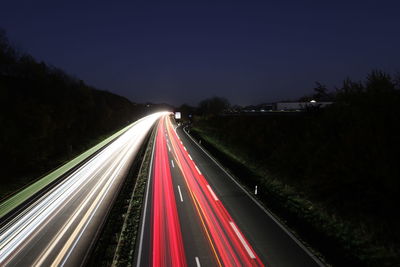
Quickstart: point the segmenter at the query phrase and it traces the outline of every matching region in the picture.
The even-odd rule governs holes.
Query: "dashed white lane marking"
[[[174,168],[175,167],[174,164],[173,160],[171,160],[172,167]]]
[[[187,151],[186,147],[183,147],[185,151]]]
[[[168,149],[171,153],[171,150],[170,145],[166,145],[168,146]]]
[[[222,167],[220,163],[216,161],[216,159],[209,154],[200,144],[201,144],[201,139],[198,144],[197,142],[192,136],[188,134],[187,130],[183,129],[184,132],[198,148],[199,148],[228,176],[246,195],[268,216],[291,238],[296,244],[316,262],[318,266],[323,267],[325,266],[321,261],[320,259],[316,257],[313,253],[311,253],[309,249],[289,230],[273,215],[264,207],[245,189],[243,187],[239,182]]]
[[[218,201],[219,200],[212,189],[211,189],[210,185],[207,185],[207,187],[215,201]]]
[[[178,186],[178,190],[181,202],[183,202],[183,199],[180,187],[178,184],[177,188]]]
[[[244,247],[245,248],[247,253],[249,254],[250,258],[254,259],[256,258],[253,252],[250,248],[249,246],[239,231],[236,226],[233,222],[230,222],[230,224],[236,234]]]
[[[199,174],[202,175],[202,174],[196,165],[195,166],[195,167]]]
[[[183,146],[183,142],[181,141],[180,142]]]
[[[190,154],[188,154],[189,158],[193,161],[192,156],[191,158]]]
[[[197,267],[201,267],[200,261],[198,257],[195,257],[195,259]]]

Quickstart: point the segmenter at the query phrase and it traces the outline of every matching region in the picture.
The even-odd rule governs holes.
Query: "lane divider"
[[[232,226],[233,219],[228,212],[221,201],[216,201],[217,197],[211,187],[194,162],[189,157],[189,153],[184,151],[183,145],[176,134],[170,134],[174,131],[169,131],[169,135],[176,161],[183,174],[188,189],[191,194],[194,205],[198,208],[200,220],[203,224],[205,232],[210,242],[211,247],[216,257],[218,265],[231,266],[264,266],[264,265],[245,237],[236,225]],[[167,125],[170,129],[172,124],[169,120]]]
[[[202,174],[196,165],[195,166],[195,167],[197,171],[199,174],[199,175],[203,175]]]
[[[104,197],[108,196],[109,188],[119,182],[120,180],[116,173],[110,173],[117,168],[118,173],[140,144],[141,136],[137,133],[146,131],[146,125],[150,126],[149,122],[142,120],[142,127],[130,129],[94,157],[87,162],[64,180],[49,191],[29,207],[0,230],[0,266],[3,266],[17,257],[19,252],[27,245],[31,245],[32,240],[49,225],[56,216],[60,216],[61,212],[69,205],[78,194],[83,194],[80,190],[95,180],[96,182],[85,195],[89,198],[94,197],[97,192],[97,198],[102,197],[99,201],[90,201],[86,198],[69,213],[63,214],[66,224],[54,225],[54,236],[50,236],[51,242],[43,244],[37,252],[43,254],[49,252],[55,252],[49,247],[54,241],[59,243],[58,235],[66,226],[77,233],[77,228],[67,222],[77,219],[75,215],[89,208],[89,204],[97,204],[96,208],[92,208],[87,211],[93,213],[83,217],[87,222],[80,221],[78,225],[82,226],[85,222],[85,227],[81,228],[85,232],[86,226],[97,213],[98,207],[103,204]],[[74,242],[67,242],[69,251],[71,251],[79,240],[80,234]],[[108,186],[107,190],[100,190],[101,186]],[[96,176],[101,172],[105,172],[100,178]],[[111,166],[106,167],[109,163],[112,163]],[[57,245],[65,245],[65,243]]]
[[[199,200],[196,195],[192,188],[190,187],[189,182],[186,178],[185,181],[189,194],[189,195],[193,201],[194,206],[196,210],[203,228],[205,235],[206,236],[212,251],[215,256],[215,259],[218,266],[221,267],[223,266],[221,262],[221,260],[218,254],[214,243],[212,240],[212,235],[210,232],[210,230],[207,225],[208,225],[207,221],[205,216],[203,216],[204,212]],[[175,131],[174,134],[171,134],[172,130],[170,130],[170,124],[171,126],[170,122],[167,126],[167,130],[169,131],[170,137],[172,137],[171,142],[171,144],[173,148],[173,152],[175,156],[177,164],[182,171],[182,174],[185,175],[184,171],[183,173],[184,167],[180,164],[184,164],[185,162],[180,160],[180,153],[184,153],[178,148],[178,142],[173,139],[177,136]]]
[[[160,120],[157,137],[155,143],[155,150],[153,172],[152,216],[151,227],[151,266],[171,266],[182,267],[187,266],[186,258],[178,213],[176,204],[175,191],[173,188],[171,172],[169,165],[169,156],[167,151],[166,138],[163,133],[165,119],[168,117],[166,116]]]
[[[252,259],[256,259],[256,257],[245,240],[240,232],[237,228],[235,224],[233,222],[229,222],[234,231],[238,237],[240,241],[244,247],[246,251]]]
[[[177,188],[178,186],[178,190],[181,202],[183,202],[183,198],[180,187],[178,184]]]
[[[289,230],[284,224],[269,211],[244,188],[219,162],[204,149],[201,145],[201,139],[198,143],[188,132],[187,129],[183,128],[183,131],[190,140],[206,155],[240,188],[263,212],[281,228],[281,230],[285,232],[297,245],[315,261],[315,263],[321,267],[325,266],[318,257],[313,254],[296,236],[296,235]]]
[[[211,188],[210,185],[207,185],[207,187],[215,201],[218,201],[219,200],[215,193],[214,192]]]

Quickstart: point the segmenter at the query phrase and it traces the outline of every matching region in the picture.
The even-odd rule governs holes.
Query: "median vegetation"
[[[154,129],[148,136],[138,153],[121,188],[119,193],[116,197],[107,219],[100,233],[97,241],[86,265],[91,266],[133,266],[133,255],[135,248],[143,199],[150,166],[151,153],[154,141]]]
[[[123,226],[119,236],[118,243],[113,259],[113,266],[117,266],[126,267],[133,266],[135,260],[134,256],[137,255],[136,249],[138,246],[138,242],[140,237],[139,232],[139,227],[141,219],[143,219],[144,213],[143,204],[145,200],[146,187],[149,180],[152,153],[156,135],[157,127],[154,127],[145,152],[143,158],[139,171],[137,175],[136,182],[129,201],[129,205],[126,213]]]
[[[399,162],[400,140],[400,80],[379,71],[374,71],[362,82],[345,80],[342,87],[331,93],[336,103],[328,107],[295,114],[276,113],[263,116],[217,116],[205,113],[194,120],[192,131],[221,160],[229,167],[248,188],[253,189],[257,184],[260,192],[259,198],[269,208],[284,218],[291,227],[328,257],[328,261],[339,266],[345,264],[365,266],[394,266],[400,264],[400,232],[398,228],[400,217],[397,212],[397,204],[400,200],[400,168]]]

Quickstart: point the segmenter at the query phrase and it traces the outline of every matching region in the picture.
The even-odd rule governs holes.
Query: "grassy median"
[[[109,215],[93,251],[88,261],[88,266],[132,266],[133,262],[140,221],[143,200],[149,172],[149,168],[154,140],[154,135],[155,131],[153,130],[139,153],[137,158],[133,164]]]

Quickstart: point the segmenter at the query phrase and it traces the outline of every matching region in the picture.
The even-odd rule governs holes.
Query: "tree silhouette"
[[[198,107],[199,113],[200,113],[206,116],[215,116],[220,114],[225,110],[227,110],[230,106],[229,102],[227,99],[220,97],[214,97],[203,100],[199,103]]]
[[[55,67],[51,67],[42,62],[37,62],[30,54],[21,54],[14,49],[8,40],[4,30],[0,30],[0,152],[0,159],[4,166],[0,181],[0,199],[7,190],[14,190],[53,168],[92,145],[101,137],[114,131],[146,113],[143,106],[134,104],[122,97],[87,86],[84,82],[67,74],[62,70]]]

